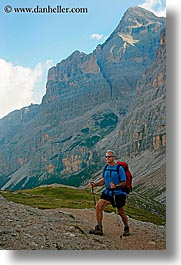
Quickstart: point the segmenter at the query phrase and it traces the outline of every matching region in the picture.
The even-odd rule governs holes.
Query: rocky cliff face
[[[58,64],[57,66],[50,69],[48,75],[47,90],[46,94],[43,98],[42,105],[43,109],[52,114],[52,111],[57,122],[61,121],[66,121],[75,117],[80,116],[84,113],[101,104],[108,101],[110,97],[109,85],[106,80],[103,76],[97,63],[97,57],[93,54],[88,55],[75,50],[75,52],[71,55],[65,60]]]
[[[153,65],[144,73],[137,86],[137,90],[135,100],[128,114],[122,122],[118,142],[120,155],[130,157],[135,175],[136,176],[134,184],[136,190],[141,194],[145,196],[147,194],[152,198],[163,203],[166,203],[166,52],[165,29],[163,29],[161,33],[160,42],[160,47],[156,55],[156,59]]]
[[[152,63],[155,58],[155,52],[159,44],[158,32],[160,32],[160,25],[163,25],[165,19],[156,17],[154,14],[138,7],[133,8],[129,8],[125,13],[122,19],[119,24],[115,30],[110,36],[105,43],[97,48],[97,54],[98,62],[103,73],[110,86],[112,98],[119,98],[123,95],[128,94],[130,99],[131,91],[135,91],[135,85],[140,78],[140,74],[142,74],[146,67],[148,67]]]
[[[49,70],[46,93],[40,105],[34,105],[12,113],[0,120],[0,188],[5,189],[15,189],[30,188],[42,184],[59,183],[78,186],[84,183],[96,172],[102,167],[104,162],[102,158],[107,147],[120,150],[119,155],[132,157],[142,151],[150,149],[160,150],[165,140],[165,111],[164,107],[165,97],[163,93],[165,86],[165,72],[160,70],[159,65],[165,63],[162,44],[160,48],[160,31],[165,25],[165,19],[157,17],[149,11],[137,7],[128,9],[117,27],[104,44],[99,46],[89,55],[76,51],[66,59]],[[148,69],[149,75],[144,72]]]
[[[153,65],[143,73],[142,77],[138,82],[135,100],[127,115],[122,122],[120,132],[120,148],[122,155],[127,154],[133,156],[141,151],[146,150],[150,148],[157,150],[166,145],[166,52],[165,33],[165,29],[161,32],[160,43],[160,47],[156,55],[156,59]]]

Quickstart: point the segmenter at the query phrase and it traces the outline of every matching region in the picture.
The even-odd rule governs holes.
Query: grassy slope
[[[53,187],[40,187],[28,190],[14,191],[0,191],[0,195],[4,196],[7,200],[31,206],[31,207],[43,209],[62,208],[79,208],[77,209],[93,208],[94,206],[93,197],[90,190],[82,189],[78,189],[67,187]],[[165,224],[165,219],[161,217],[151,213],[145,209],[141,209],[133,204],[133,200],[129,199],[125,207],[127,215],[135,219],[147,222],[152,222],[156,224]],[[112,206],[108,206],[105,210],[109,212],[114,211]],[[96,202],[99,198],[99,195],[96,193]],[[133,195],[129,195],[130,197]]]

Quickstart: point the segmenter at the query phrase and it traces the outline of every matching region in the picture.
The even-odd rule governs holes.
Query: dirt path
[[[165,226],[158,226],[151,223],[145,223],[129,218],[131,236],[120,238],[123,229],[122,225],[118,228],[116,216],[114,213],[104,213],[104,236],[89,235],[89,230],[95,226],[95,209],[59,209],[43,210],[7,201],[7,200],[0,195],[0,203],[1,207],[0,218],[0,249],[15,250],[97,250],[143,250],[166,249]]]
[[[95,216],[95,209],[84,209],[86,210],[78,209],[60,209],[74,215],[78,226],[86,233],[88,237],[100,238],[104,238],[106,241],[110,241],[111,247],[112,249],[135,250],[157,250],[166,249],[166,234],[165,227],[152,224],[152,223],[138,221],[133,219],[129,218],[129,222],[131,235],[128,237],[122,237],[122,240],[120,237],[123,231],[123,226],[122,222],[118,227],[117,217],[115,213],[104,213],[103,225],[104,229],[104,236],[100,237],[93,235],[88,234],[89,229],[94,227],[96,223]]]

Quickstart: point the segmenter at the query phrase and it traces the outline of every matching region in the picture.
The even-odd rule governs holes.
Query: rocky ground
[[[89,235],[88,231],[95,225],[95,209],[60,209],[42,210],[19,204],[9,202],[0,195],[1,214],[0,212],[0,249],[15,250],[49,250],[124,250],[156,250],[162,250],[166,249],[166,232],[164,226],[158,226],[151,223],[145,223],[129,218],[131,235],[128,237],[124,237],[120,238],[123,229],[122,224],[118,226],[116,215],[113,213],[104,213],[104,236]]]

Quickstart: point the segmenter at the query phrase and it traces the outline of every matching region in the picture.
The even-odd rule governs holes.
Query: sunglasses
[[[105,158],[110,158],[115,156],[105,156]]]

